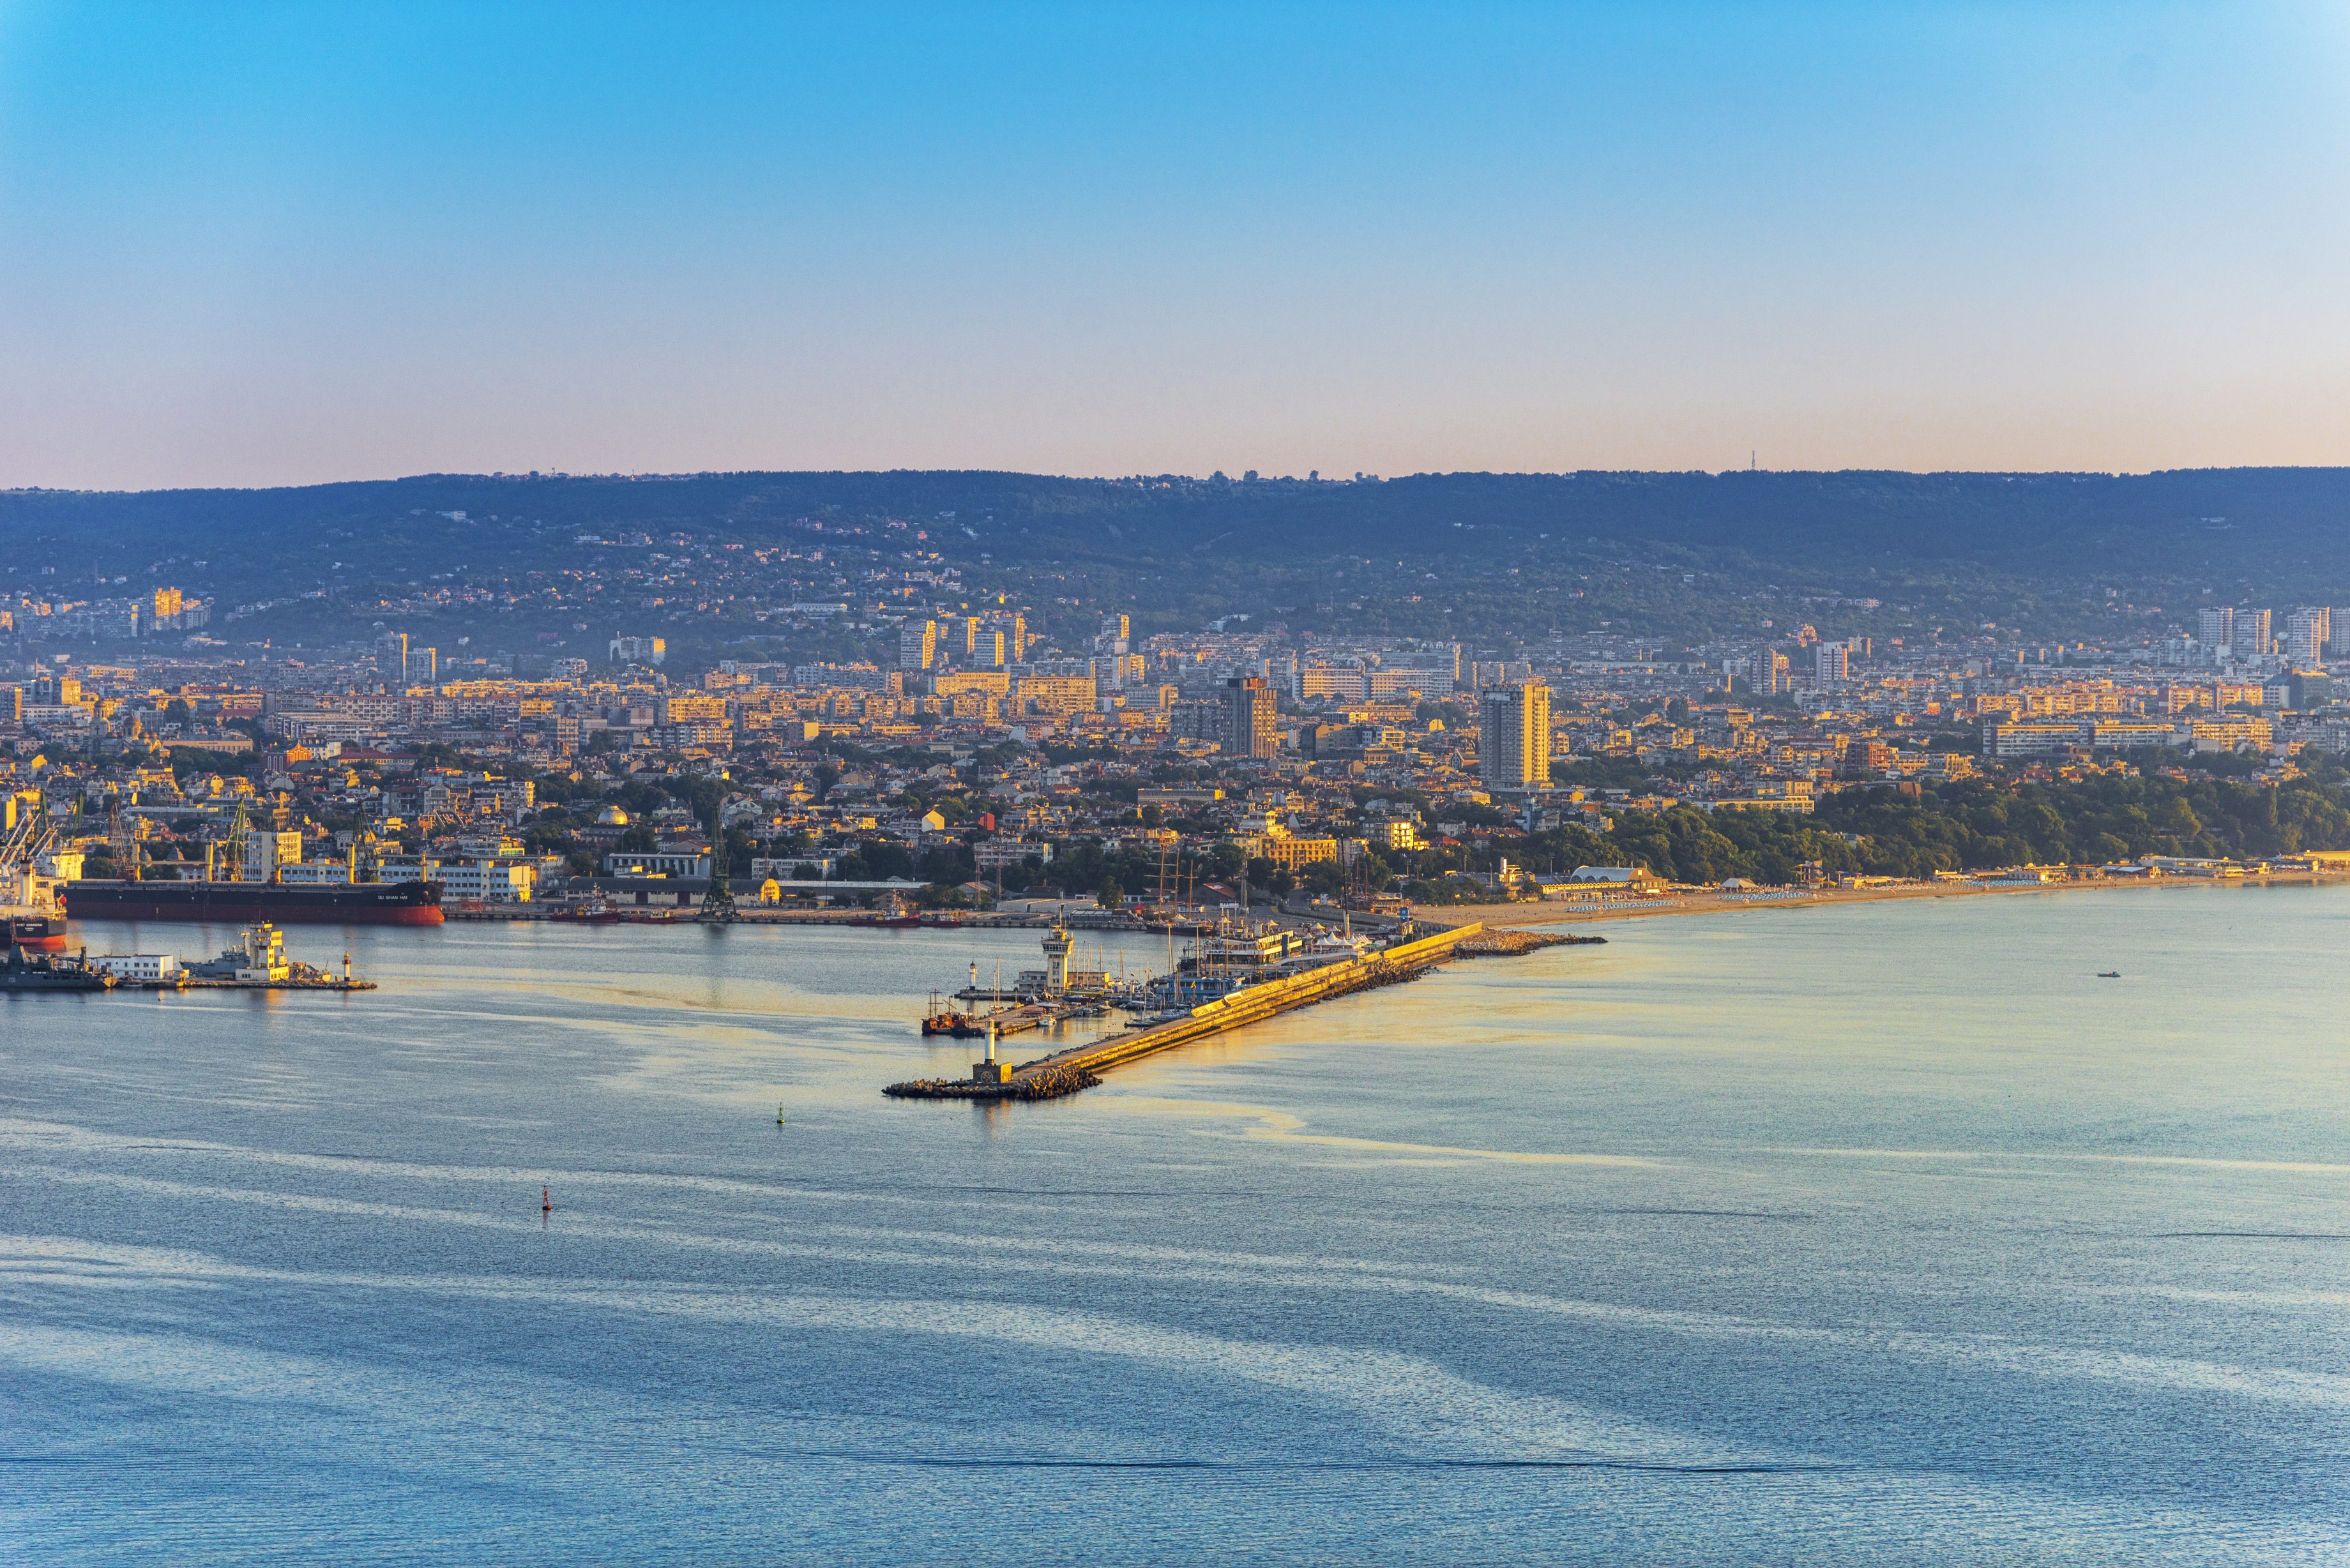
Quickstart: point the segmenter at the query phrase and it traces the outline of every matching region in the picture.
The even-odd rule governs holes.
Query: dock
[[[1102,1073],[1134,1061],[1342,995],[1414,979],[1452,958],[1460,945],[1482,930],[1482,924],[1469,924],[1409,941],[1361,958],[1336,962],[1233,992],[1170,1022],[1114,1035],[1021,1064],[980,1063],[966,1078],[914,1080],[889,1085],[883,1093],[899,1098],[1002,1101],[1050,1099],[1098,1085]]]
[[[117,989],[122,992],[152,992],[176,993],[206,991],[256,991],[346,993],[376,991],[379,983],[371,981],[328,976],[325,978],[234,979],[185,978],[172,980],[132,979],[118,981]]]

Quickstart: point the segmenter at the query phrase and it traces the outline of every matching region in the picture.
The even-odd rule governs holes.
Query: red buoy
[[[552,1206],[550,1189],[543,1187],[542,1193],[543,1199],[542,1212],[551,1212]]]

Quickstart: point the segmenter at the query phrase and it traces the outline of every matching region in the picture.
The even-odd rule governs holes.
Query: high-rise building
[[[1020,663],[1025,661],[1028,640],[1025,627],[1024,615],[1016,613],[1010,618],[1009,656],[1012,662]]]
[[[1529,681],[1484,693],[1481,705],[1480,760],[1482,779],[1489,791],[1518,792],[1546,787],[1550,781],[1551,752],[1550,689],[1543,683]]]
[[[2232,618],[2233,651],[2238,658],[2261,658],[2268,656],[2272,650],[2272,611],[2265,609],[2246,609],[2234,610]]]
[[[1276,694],[1261,676],[1229,680],[1224,749],[1228,754],[1255,758],[1272,758],[1279,753],[1279,734],[1276,725]]]
[[[411,654],[411,661],[413,683],[435,687],[439,684],[437,648],[427,647]]]
[[[1848,679],[1850,650],[1845,643],[1822,641],[1814,646],[1814,678],[1815,685],[1825,688],[1841,685]]]
[[[905,623],[900,631],[899,661],[901,670],[924,671],[931,670],[936,662],[938,650],[937,624],[929,618]]]
[[[665,639],[659,637],[622,637],[612,639],[609,646],[609,657],[614,663],[648,662],[659,667],[664,660],[666,649]]]
[[[1124,652],[1130,639],[1130,618],[1123,613],[1105,617],[1097,639],[1097,643],[1105,645],[1101,651],[1115,653]]]
[[[2331,610],[2323,607],[2306,607],[2291,611],[2286,618],[2285,654],[2293,668],[2299,670],[2314,669],[2324,661],[2331,640]]]
[[[2197,639],[2208,651],[2231,651],[2233,647],[2234,627],[2234,610],[2230,607],[2207,608],[2199,611],[2198,618]]]
[[[405,632],[389,631],[379,637],[377,644],[377,666],[379,677],[399,688],[407,685],[408,636]]]
[[[1753,692],[1762,695],[1781,695],[1789,692],[1792,685],[1792,665],[1788,654],[1774,649],[1763,649],[1755,654],[1751,662],[1750,682]]]

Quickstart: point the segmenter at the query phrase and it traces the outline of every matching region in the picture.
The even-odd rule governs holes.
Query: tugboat
[[[0,964],[0,992],[103,992],[117,986],[115,976],[88,965],[86,950],[78,960],[29,957],[20,946],[10,945],[5,964]]]
[[[858,927],[899,929],[919,928],[920,921],[919,911],[910,909],[899,894],[893,890],[875,910],[853,919],[847,923]]]

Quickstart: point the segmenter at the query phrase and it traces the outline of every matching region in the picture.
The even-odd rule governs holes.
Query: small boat
[[[875,910],[853,918],[847,923],[859,928],[901,929],[917,929],[920,923],[920,910],[910,906],[893,890]]]
[[[946,1007],[934,990],[921,1026],[923,1036],[975,1037],[984,1033],[984,1027],[972,1015]]]
[[[545,919],[566,923],[603,925],[619,923],[621,918],[619,912],[607,902],[599,900],[567,908],[552,908],[547,912]]]
[[[2121,978],[2120,971],[2099,971],[2096,978],[2115,979]]]

